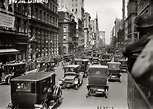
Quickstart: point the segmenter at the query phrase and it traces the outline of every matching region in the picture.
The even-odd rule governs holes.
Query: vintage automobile
[[[68,54],[63,56],[63,61],[68,62],[70,62],[74,57],[72,54]]]
[[[28,109],[34,108],[41,109],[51,109],[55,106],[56,106],[62,102],[62,91],[60,87],[61,86],[56,85],[55,82],[55,73],[47,72],[36,72],[34,73],[30,73],[26,75],[17,77],[12,79],[11,80],[11,101],[8,105],[9,108],[13,109],[17,108]]]
[[[103,54],[101,57],[101,59],[107,59],[111,60],[112,56],[111,58],[111,54]]]
[[[127,60],[126,59],[122,59],[118,61],[121,63],[121,71],[123,72],[127,72],[127,68],[128,70],[127,65]]]
[[[38,72],[40,72],[43,71],[41,72],[46,71],[54,71],[55,64],[54,61],[50,60],[52,61],[44,61],[38,62],[37,69]]]
[[[121,63],[119,62],[108,62],[108,67],[109,75],[109,79],[107,80],[112,81],[116,81],[121,82],[120,78],[121,76],[120,72],[121,70]]]
[[[89,65],[89,61],[91,60],[87,59],[74,59],[74,64],[76,65],[80,65],[80,72],[84,72],[84,73],[83,77],[87,77],[87,70]]]
[[[89,59],[89,61],[92,61],[92,57],[90,56],[84,56],[83,60],[84,59]]]
[[[67,65],[65,66],[64,67],[64,77],[60,78],[59,80],[59,84],[60,84],[62,88],[72,88],[72,87],[76,89],[77,91],[78,89],[81,85],[83,82],[83,72],[81,72],[79,71],[80,67],[79,65]]]
[[[92,64],[100,64],[99,57],[93,57],[92,60]]]
[[[114,62],[119,62],[120,59],[121,61],[122,55],[118,54],[117,54],[115,54],[114,57]]]
[[[90,65],[88,71],[88,76],[87,81],[88,79],[87,88],[87,92],[88,90],[86,97],[88,97],[92,95],[97,95],[101,94],[99,95],[104,95],[105,98],[107,98],[108,94],[108,88],[109,90],[108,81],[108,66],[100,65]]]
[[[112,61],[109,59],[99,59],[100,64],[103,65],[107,65],[107,61],[108,62]]]
[[[19,62],[17,63],[9,63],[4,65],[3,67],[3,71],[1,75],[1,80],[0,78],[1,82],[1,83],[5,83],[10,84],[10,80],[15,77],[20,76],[24,74],[26,70],[26,64],[23,62]]]

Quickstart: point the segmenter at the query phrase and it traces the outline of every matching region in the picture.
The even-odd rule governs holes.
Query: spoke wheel
[[[75,85],[75,88],[77,91],[79,87],[77,86],[79,85]]]
[[[106,89],[105,92],[105,98],[109,97],[108,96],[108,89]]]

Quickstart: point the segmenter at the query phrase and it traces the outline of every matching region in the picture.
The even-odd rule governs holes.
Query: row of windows
[[[27,34],[28,30],[28,24],[27,20],[26,20],[19,18],[16,17],[15,22],[15,27],[14,25],[15,29],[16,32],[21,32]]]
[[[35,36],[36,40],[37,38],[38,44],[38,48],[49,47],[49,48],[55,46],[53,45],[57,45],[57,33],[48,31],[46,30],[33,27],[30,27],[29,30],[29,36],[31,37]]]
[[[56,4],[51,1],[51,2],[45,4],[45,7],[51,10],[56,13],[58,12],[57,8],[57,4]]]
[[[71,32],[75,33],[76,31],[76,30],[75,26],[69,26],[71,25],[67,26],[63,26],[63,32]]]
[[[49,31],[42,29],[36,28],[31,26],[31,28],[30,26],[28,32],[30,36],[35,36],[36,38],[40,38],[39,36],[44,36],[42,37],[41,38],[41,39],[47,39],[48,40],[53,39],[51,40],[56,39],[57,39],[57,33]]]
[[[77,9],[72,9],[72,13],[73,12],[77,13]]]
[[[23,15],[27,15],[28,9],[28,5],[26,4],[14,4],[14,11],[19,13]]]
[[[0,47],[13,47],[15,44],[13,40],[9,39],[5,40],[7,39],[2,40],[1,38],[0,43]]]
[[[29,7],[29,16],[37,19],[45,22],[49,24],[51,24],[55,26],[58,26],[58,18],[54,16],[53,16],[51,12],[44,11],[41,9],[40,9],[37,7],[32,6],[31,9]]]

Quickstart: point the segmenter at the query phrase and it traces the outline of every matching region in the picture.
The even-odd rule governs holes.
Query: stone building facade
[[[75,22],[73,14],[72,14],[65,9],[66,10],[62,10],[58,12],[59,14],[59,29],[60,27],[59,31],[60,29],[59,34],[59,54],[62,55],[67,54],[65,55],[70,54],[71,54],[75,53],[76,49],[76,46],[78,46],[76,34],[76,22]]]

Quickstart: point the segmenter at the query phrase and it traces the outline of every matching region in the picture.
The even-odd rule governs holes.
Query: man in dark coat
[[[153,16],[151,16],[147,14],[142,14],[144,15],[137,16],[134,23],[135,23],[136,26],[139,33],[139,38],[141,38],[137,41],[127,46],[124,52],[123,53],[124,56],[128,58],[128,69],[130,73],[131,71],[131,70],[136,59],[141,52],[145,46],[149,41],[150,40],[149,36],[152,34],[153,24]]]

